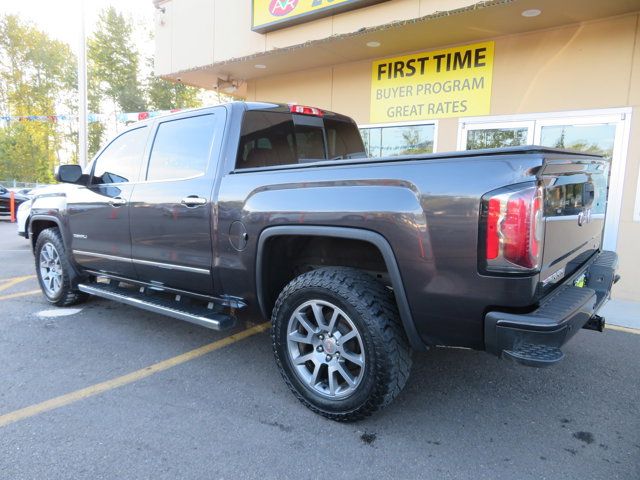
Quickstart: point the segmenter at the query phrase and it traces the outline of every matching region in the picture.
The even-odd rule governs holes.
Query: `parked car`
[[[1,185],[0,186],[0,215],[10,215],[10,200],[12,192],[8,189]],[[15,192],[13,192],[16,211],[19,205],[28,199],[28,197]]]
[[[285,382],[300,401],[315,412],[338,421],[361,419],[392,401],[405,385],[411,368],[411,352],[438,346],[468,347],[533,366],[549,366],[563,359],[562,346],[582,327],[601,331],[605,320],[596,314],[609,296],[616,277],[617,255],[602,249],[609,164],[599,156],[531,146],[503,149],[368,159],[356,124],[348,117],[310,107],[255,103],[233,103],[170,115],[136,124],[110,142],[83,172],[78,166],[60,166],[57,179],[75,186],[64,194],[35,198],[29,227],[38,278],[46,300],[58,306],[72,305],[93,294],[216,329],[230,328],[245,311],[271,318],[274,355]]]
[[[10,191],[14,191],[15,193],[26,197],[30,197],[30,192],[34,189],[32,188],[9,188]]]

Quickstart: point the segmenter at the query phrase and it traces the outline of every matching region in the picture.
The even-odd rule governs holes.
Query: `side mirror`
[[[82,168],[78,165],[60,165],[57,170],[55,176],[55,177],[59,182],[76,184],[81,178],[82,176]]]

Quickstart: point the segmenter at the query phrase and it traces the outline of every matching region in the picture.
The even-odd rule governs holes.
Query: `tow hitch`
[[[600,332],[603,332],[605,327],[605,318],[599,315],[593,315],[587,322],[583,327],[584,329],[593,330]]]

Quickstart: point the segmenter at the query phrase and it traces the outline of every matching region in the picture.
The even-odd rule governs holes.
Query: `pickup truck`
[[[75,165],[60,166],[56,177],[74,188],[34,199],[29,227],[38,278],[46,300],[59,307],[79,302],[91,294],[216,329],[229,329],[240,319],[269,318],[276,364],[292,393],[310,409],[335,421],[359,420],[391,402],[405,385],[411,369],[412,352],[442,346],[477,349],[530,366],[549,366],[563,359],[562,346],[581,328],[603,331],[604,319],[597,314],[616,280],[617,254],[601,249],[607,201],[608,162],[599,156],[531,146],[475,151],[368,158],[356,124],[350,118],[316,108],[297,105],[238,102],[178,113],[134,124],[106,145],[84,170]]]

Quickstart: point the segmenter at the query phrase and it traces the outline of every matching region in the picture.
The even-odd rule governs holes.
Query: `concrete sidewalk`
[[[640,329],[640,302],[624,300],[609,300],[599,313],[606,318],[606,323],[614,325],[627,327],[631,328]]]

